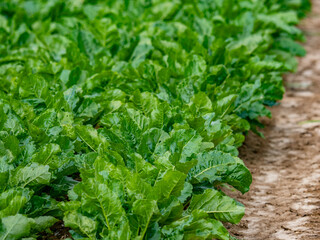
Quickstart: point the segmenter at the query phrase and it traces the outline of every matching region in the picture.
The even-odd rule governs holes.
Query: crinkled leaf
[[[218,151],[210,151],[212,152],[207,152],[197,155],[198,163],[194,168],[192,168],[188,175],[188,177],[193,179],[197,182],[209,181],[212,183],[218,182],[227,183],[239,190],[243,193],[248,191],[252,180],[251,174],[242,161],[238,158],[234,157],[229,154]]]
[[[208,215],[213,215],[215,219],[225,222],[228,222],[236,224],[240,221],[244,214],[244,206],[233,199],[227,196],[216,190],[211,189],[207,189],[203,194],[194,195],[191,200],[190,205],[188,209],[188,213],[198,209],[205,211]]]

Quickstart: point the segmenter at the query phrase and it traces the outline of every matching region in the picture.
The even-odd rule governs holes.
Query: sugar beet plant
[[[244,140],[244,134],[250,130],[257,132],[259,116],[271,116],[266,106],[273,106],[283,95],[282,73],[294,70],[296,63],[294,56],[302,56],[306,51],[294,41],[303,39],[302,33],[294,26],[309,7],[309,3],[302,0],[93,0],[1,0],[0,5],[0,234],[0,240],[49,238],[51,226],[59,222],[68,228],[72,239],[155,239],[232,239],[223,223],[238,223],[244,214],[244,206],[224,193],[222,186],[229,185],[243,193],[248,191],[252,179],[249,171],[238,157],[237,149]]]

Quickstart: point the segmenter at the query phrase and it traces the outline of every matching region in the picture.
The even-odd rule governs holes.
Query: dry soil
[[[320,239],[320,4],[320,0],[314,0],[312,13],[299,26],[307,35],[304,45],[307,51],[307,55],[299,60],[299,67],[297,73],[285,76],[286,93],[280,105],[271,109],[273,116],[272,120],[263,120],[266,126],[263,132],[267,139],[262,139],[250,133],[244,145],[240,150],[242,159],[253,174],[253,182],[250,190],[245,196],[233,192],[233,196],[246,206],[246,214],[240,224],[228,227],[233,235],[240,239],[251,240],[289,240]],[[311,123],[305,121],[318,120]]]

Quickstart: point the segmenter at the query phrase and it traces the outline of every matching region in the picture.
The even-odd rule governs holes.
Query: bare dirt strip
[[[306,33],[307,39],[304,45],[307,51],[307,55],[299,60],[299,67],[297,73],[286,76],[285,84],[287,91],[280,105],[271,109],[273,116],[272,120],[263,120],[266,126],[263,132],[267,139],[262,139],[250,133],[244,145],[240,150],[242,159],[253,174],[253,182],[250,192],[244,195],[233,193],[236,198],[246,206],[246,214],[240,224],[233,226],[228,226],[232,234],[238,238],[247,240],[282,239],[288,240],[303,239],[320,239],[320,4],[320,0],[314,0],[312,13],[301,23],[300,28]],[[311,122],[304,121],[319,120]]]

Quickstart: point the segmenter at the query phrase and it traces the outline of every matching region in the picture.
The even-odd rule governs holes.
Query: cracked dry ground
[[[263,132],[267,139],[262,139],[250,133],[244,145],[240,150],[240,155],[253,175],[253,182],[249,193],[242,195],[234,193],[231,194],[246,206],[246,214],[240,224],[233,226],[228,226],[232,234],[238,238],[247,240],[282,239],[290,240],[301,239],[320,239],[320,122],[302,123],[309,120],[320,120],[320,0],[314,0],[313,5],[313,10],[300,26],[307,36],[307,40],[304,45],[307,51],[307,55],[299,60],[299,67],[297,73],[287,76],[285,83],[287,91],[279,106],[272,108],[273,119],[269,120],[264,120],[265,128]]]

